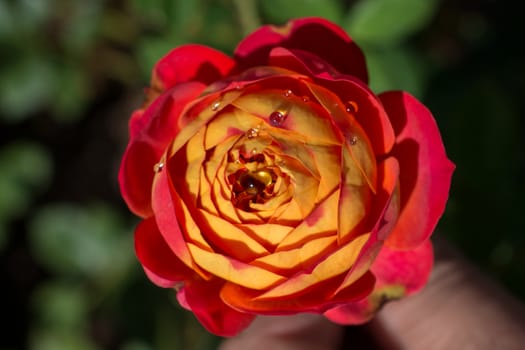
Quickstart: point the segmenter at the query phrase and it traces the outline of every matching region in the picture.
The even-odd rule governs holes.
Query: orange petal
[[[303,292],[311,287],[331,278],[341,274],[350,269],[359,255],[362,248],[369,238],[369,234],[364,234],[351,241],[330,254],[310,271],[304,271],[280,284],[274,287],[268,291],[257,297],[257,299],[273,299],[283,297],[289,297]]]
[[[285,280],[285,277],[279,275],[262,268],[250,265],[228,257],[219,253],[209,252],[189,243],[188,247],[195,261],[205,270],[214,275],[223,279],[250,289],[263,290]]]
[[[271,271],[276,271],[282,274],[285,272],[293,271],[299,269],[307,269],[317,260],[319,260],[321,255],[324,255],[337,248],[336,244],[337,240],[333,234],[332,236],[319,238],[310,240],[306,243],[298,248],[287,250],[277,251],[271,254],[253,260],[250,264],[257,266],[262,267]]]
[[[303,219],[301,223],[286,236],[279,244],[277,251],[292,249],[307,243],[307,242],[320,237],[324,237],[328,235],[336,236],[337,228],[337,209],[339,193],[340,192],[336,191],[314,209],[308,216]]]

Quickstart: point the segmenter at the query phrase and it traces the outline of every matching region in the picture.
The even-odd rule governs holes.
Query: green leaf
[[[2,39],[11,35],[14,31],[13,15],[12,14],[11,5],[10,7],[6,1],[0,1],[0,38]]]
[[[164,0],[132,0],[132,7],[136,14],[141,20],[152,23],[162,27],[168,22],[168,17],[165,4],[167,2]]]
[[[209,4],[203,16],[201,12],[201,18],[204,17],[204,22],[202,28],[191,40],[205,44],[227,53],[231,53],[234,47],[241,38],[241,25],[235,22],[234,13],[230,7],[221,6],[220,4]]]
[[[88,293],[81,285],[62,282],[51,282],[40,286],[35,292],[32,297],[33,307],[37,315],[36,322],[48,328],[74,330],[84,328],[88,315]]]
[[[429,21],[435,13],[437,2],[436,0],[361,0],[350,10],[343,26],[350,36],[355,39],[358,43],[380,45],[384,46],[395,44],[410,35],[423,28]]]
[[[75,332],[55,330],[40,329],[32,330],[30,335],[29,346],[29,350],[69,350],[73,349],[78,350],[101,350],[88,335],[87,331],[75,331]]]
[[[52,161],[49,154],[40,145],[30,142],[19,142],[10,144],[0,150],[0,188],[0,222],[4,222],[21,215],[28,207],[34,196],[48,186],[52,172]]]
[[[202,0],[195,0],[191,1],[183,0],[171,0],[167,2],[168,25],[173,36],[175,36],[183,40],[193,41],[192,38],[208,24],[203,15],[212,8],[219,11],[225,7],[215,2],[211,2],[205,5]],[[218,35],[212,32],[214,37]]]
[[[66,122],[77,121],[79,117],[81,117],[87,102],[90,92],[88,86],[86,73],[82,68],[77,65],[65,63],[57,73],[56,80],[57,78],[56,90],[52,101],[53,118],[60,122]]]
[[[80,1],[73,1],[68,9],[62,9],[67,12],[67,16],[64,16],[64,27],[60,32],[60,40],[66,49],[72,53],[81,53],[86,51],[96,38],[97,31],[101,30],[101,23],[103,16],[101,0]],[[112,29],[118,33],[130,31],[129,27],[122,26]]]
[[[404,90],[419,98],[424,94],[429,74],[427,66],[421,57],[417,53],[401,48],[381,49],[364,49],[366,56],[370,79],[370,86],[373,91],[378,93],[390,90]]]
[[[36,213],[29,226],[31,237],[32,251],[41,264],[55,272],[72,276],[79,276],[88,277],[103,285],[113,284],[115,280],[121,279],[124,273],[135,259],[131,232],[125,227],[116,213],[111,207],[101,204],[84,207],[73,204],[63,203],[48,205]]]
[[[55,76],[55,70],[50,60],[46,57],[33,57],[23,59],[10,65],[0,71],[0,116],[9,122],[15,122],[20,121],[26,118],[32,113],[42,108],[51,98],[51,93],[54,89],[56,83]]]
[[[131,340],[122,346],[122,350],[154,350],[154,348],[150,346],[139,340]]]
[[[322,17],[337,23],[341,23],[341,15],[343,12],[339,1],[331,0],[260,0],[259,2],[262,12],[269,23],[282,24],[293,18],[314,16],[318,17]]]

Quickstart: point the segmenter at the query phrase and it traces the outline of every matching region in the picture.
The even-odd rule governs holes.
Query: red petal
[[[420,290],[426,284],[433,266],[433,247],[429,239],[415,249],[410,251],[405,250],[401,251],[392,249],[387,246],[383,247],[371,268],[371,270],[377,279],[376,289],[386,286],[397,285],[403,285],[406,295],[410,295]]]
[[[270,25],[264,26],[245,38],[238,46],[235,51],[235,57],[242,69],[250,67],[268,64],[268,58],[272,49],[276,47],[306,51],[317,56],[328,63],[342,73],[352,75],[367,83],[368,77],[364,55],[360,49],[342,29],[333,23],[321,18],[304,18],[291,21],[282,27],[278,27]]]
[[[122,160],[119,175],[119,182],[122,196],[133,213],[144,218],[152,215],[151,202],[151,188],[154,174],[153,167],[159,160],[166,147],[182,126],[178,126],[178,121],[185,106],[199,95],[205,86],[198,83],[185,83],[162,95],[149,106],[143,113],[139,111],[134,113],[130,121],[130,140]]]
[[[184,82],[196,81],[208,85],[222,78],[231,70],[234,65],[233,59],[221,52],[211,48],[200,45],[192,44],[178,47],[172,50],[157,63],[153,69],[151,85],[158,90],[165,90]]]
[[[179,297],[194,314],[204,327],[211,332],[219,336],[233,336],[237,334],[249,325],[255,317],[255,315],[236,311],[224,303],[219,296],[220,290],[224,282],[217,280],[208,282],[192,281],[185,285],[183,289],[183,297]]]
[[[387,241],[388,245],[401,249],[410,249],[416,247],[430,236],[444,211],[448,196],[454,165],[447,157],[437,124],[429,110],[414,97],[404,92],[388,92],[380,95],[382,101],[393,125],[396,136],[396,144],[390,154],[398,159],[400,166],[400,196],[401,214],[397,224]]]
[[[155,220],[161,235],[173,253],[189,268],[199,274],[202,278],[207,279],[209,278],[208,274],[203,272],[195,263],[190,253],[184,236],[180,226],[183,222],[184,217],[181,213],[181,209],[179,205],[181,202],[177,193],[173,190],[168,171],[163,171],[157,174],[153,187],[152,200],[153,209],[155,213]]]
[[[325,316],[336,323],[345,324],[360,324],[369,320],[381,307],[387,301],[415,293],[425,285],[429,277],[433,263],[433,253],[431,244],[428,240],[414,250],[408,251],[396,251],[384,246],[372,266],[371,270],[377,279],[377,282],[373,292],[368,298],[359,302],[337,307],[326,312]]]
[[[162,287],[173,287],[177,282],[193,278],[195,274],[180,261],[166,243],[159,231],[153,217],[141,222],[137,227],[135,233],[135,250],[138,258],[152,282]]]

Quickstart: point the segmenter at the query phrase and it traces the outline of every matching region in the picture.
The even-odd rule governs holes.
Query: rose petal
[[[180,85],[166,93],[156,100],[141,114],[136,113],[130,121],[130,140],[122,160],[118,176],[122,196],[132,212],[143,218],[151,216],[152,212],[151,205],[151,192],[147,189],[151,188],[154,175],[153,167],[159,161],[162,154],[177,130],[176,126],[183,110],[188,103],[196,98],[201,92],[204,87],[201,83],[189,83]]]
[[[456,166],[447,158],[443,144],[436,122],[427,108],[412,96],[404,92],[387,92],[379,96],[391,120],[397,137],[395,146],[391,153],[400,162],[400,189],[401,211],[399,220],[393,232],[387,240],[387,244],[395,248],[404,249],[415,248],[430,236],[445,209],[453,171]]]
[[[341,278],[333,278],[313,286],[305,293],[286,298],[264,299],[259,298],[261,292],[240,287],[232,283],[226,283],[222,289],[220,295],[224,302],[236,309],[252,313],[271,315],[279,315],[294,314],[300,312],[308,312],[321,313],[337,305],[345,304],[363,299],[372,291],[375,281],[374,276],[370,273],[366,273],[351,286],[336,294],[334,292],[341,282]]]
[[[285,97],[286,89],[279,91],[266,91],[250,93],[239,98],[233,102],[235,106],[249,114],[258,116],[266,121],[270,134],[288,135],[289,138],[294,137],[296,142],[302,139],[310,144],[329,145],[338,144],[340,145],[343,141],[340,135],[334,127],[329,116],[324,109],[320,108],[317,104],[305,102],[296,95]],[[276,128],[271,128],[270,116],[276,111],[281,113],[286,116],[283,122]],[[293,88],[292,85],[287,88]]]
[[[383,180],[372,207],[369,214],[370,218],[370,222],[373,226],[368,240],[362,249],[355,263],[347,274],[340,287],[342,289],[346,288],[356,281],[360,276],[368,270],[382,246],[385,240],[397,221],[399,210],[399,204],[397,190],[398,185],[399,167],[397,160],[394,158],[388,158],[378,164],[379,176]]]
[[[191,253],[197,264],[210,273],[227,281],[229,281],[251,289],[261,290],[266,289],[277,283],[282,282],[285,278],[277,274],[259,267],[253,266],[242,262],[219,253],[207,251],[195,245],[188,243],[187,245]]]
[[[345,140],[344,146],[349,152],[354,162],[368,183],[372,191],[375,192],[377,184],[377,174],[375,156],[370,141],[362,128],[351,113],[346,112],[342,102],[337,95],[321,86],[313,84],[309,84],[308,86],[315,97],[319,102],[331,115],[333,121],[343,135]]]
[[[196,274],[182,263],[171,250],[157,228],[154,218],[149,218],[140,222],[135,231],[135,250],[138,258],[152,282],[162,287],[171,287],[178,282],[193,278]]]
[[[293,249],[277,251],[273,253],[256,259],[250,262],[251,265],[258,266],[282,274],[286,273],[288,274],[299,269],[309,269],[316,261],[337,248],[337,238],[333,235],[326,237],[322,237],[309,240],[303,245],[297,248]]]
[[[239,61],[240,69],[267,64],[271,49],[277,47],[302,50],[311,53],[328,62],[342,73],[352,75],[367,83],[368,77],[364,56],[360,49],[340,27],[322,18],[303,18],[288,22],[285,26],[279,27],[269,25],[261,27],[243,40],[237,47],[235,51],[235,59]]]
[[[363,234],[352,241],[340,247],[329,254],[325,259],[320,261],[316,266],[311,269],[303,271],[296,275],[290,278],[257,297],[258,300],[267,299],[274,299],[282,297],[288,297],[303,293],[308,289],[316,285],[341,274],[349,270],[357,259],[363,246],[368,240],[370,234]]]
[[[158,229],[169,247],[173,252],[184,264],[197,273],[204,279],[209,279],[209,274],[198,267],[195,263],[187,247],[186,239],[180,226],[184,224],[184,211],[178,206],[181,202],[173,188],[169,176],[169,171],[161,171],[155,178],[153,185],[152,198],[152,205]],[[197,225],[188,225],[188,229],[192,227],[198,231]]]
[[[332,72],[328,64],[323,63],[326,67],[318,68],[319,62],[312,63],[310,56],[302,52],[293,51],[278,47],[271,51],[270,64],[279,66],[296,71],[300,73],[316,77],[315,82],[325,87],[329,90],[337,94],[342,101],[348,105],[345,108],[357,109],[351,112],[356,119],[363,128],[366,134],[372,142],[372,146],[376,155],[384,155],[390,151],[395,141],[395,135],[387,115],[380,101],[370,89],[361,81],[351,76],[345,76],[337,72]]]
[[[341,324],[360,324],[368,321],[385,302],[415,293],[425,285],[432,269],[433,258],[432,245],[428,240],[415,249],[408,251],[401,251],[393,250],[386,246],[383,247],[371,268],[372,271],[377,280],[374,290],[365,300],[347,305],[334,308],[326,312],[325,316],[332,321]]]
[[[200,211],[199,220],[199,226],[208,241],[225,254],[241,261],[248,261],[255,258],[269,253],[262,245],[248,235],[242,230],[228,221],[204,211]]]
[[[299,247],[314,239],[329,236],[335,236],[337,231],[337,210],[333,210],[337,207],[339,195],[339,191],[334,191],[328,198],[321,203],[307,216],[303,219],[301,223],[292,230],[279,244],[276,251],[280,251],[292,249]]]
[[[283,225],[267,223],[257,224],[244,223],[244,224],[239,225],[242,229],[242,230],[265,246],[274,249],[293,229],[293,227]]]
[[[224,303],[219,296],[221,288],[224,282],[217,280],[204,283],[197,281],[191,281],[185,285],[183,289],[179,292],[178,299],[182,301],[195,315],[207,330],[217,335],[226,337],[235,335],[245,328],[251,323],[255,316],[252,314],[239,312]]]
[[[170,51],[167,55],[160,59],[153,69],[151,86],[155,89],[162,91],[181,83],[193,81],[199,82],[208,85],[222,78],[231,70],[235,63],[233,59],[221,52],[206,46],[194,44],[180,46]]]

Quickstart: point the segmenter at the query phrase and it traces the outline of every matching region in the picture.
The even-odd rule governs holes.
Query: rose
[[[226,336],[234,335],[244,328],[259,314],[321,313],[338,324],[357,324],[368,320],[385,301],[414,293],[425,284],[432,266],[432,248],[429,238],[445,207],[454,166],[447,158],[436,123],[428,109],[408,93],[396,91],[376,95],[368,88],[365,61],[360,49],[339,27],[323,19],[307,18],[293,21],[282,27],[263,26],[238,44],[233,59],[206,46],[188,45],[176,48],[156,64],[145,105],[133,113],[130,122],[130,140],[122,161],[119,177],[122,195],[131,210],[143,219],[135,233],[136,253],[147,275],[157,285],[176,289],[180,304],[193,312],[203,325],[213,333]]]

